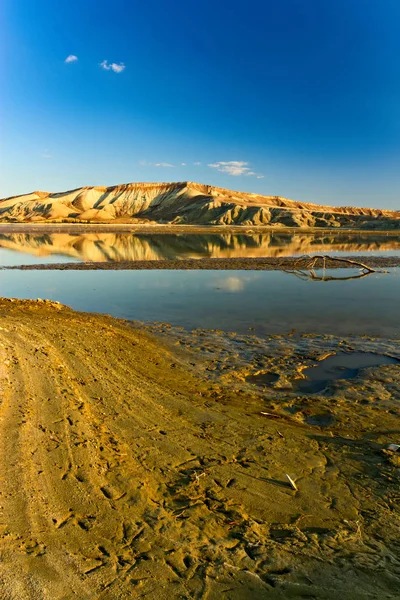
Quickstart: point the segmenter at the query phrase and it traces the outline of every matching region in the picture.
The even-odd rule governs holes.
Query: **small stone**
[[[396,444],[389,444],[387,448],[387,450],[391,451],[392,452],[398,452],[399,448],[400,450],[400,445]]]

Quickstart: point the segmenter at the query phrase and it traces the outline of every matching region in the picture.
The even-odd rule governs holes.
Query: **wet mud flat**
[[[118,222],[107,223],[103,221],[82,223],[31,222],[0,222],[0,233],[18,232],[27,233],[47,233],[60,232],[64,233],[103,232],[124,232],[145,234],[181,234],[236,233],[240,234],[275,233],[295,233],[315,235],[326,233],[327,234],[378,236],[393,236],[398,234],[399,228],[385,230],[375,229],[340,228],[312,228],[253,225],[249,226],[239,225],[186,225],[182,224],[176,225],[156,223],[139,223],[123,219]]]
[[[270,257],[268,258],[223,258],[175,259],[145,260],[105,262],[82,262],[16,265],[0,267],[2,269],[35,270],[166,270],[287,270],[292,271],[309,270],[310,257]],[[400,258],[395,256],[346,256],[336,260],[333,256],[329,261],[329,269],[358,269],[358,263],[363,263],[374,269],[385,269],[400,266]],[[355,261],[356,264],[343,262],[343,260]]]
[[[345,337],[309,333],[305,334],[293,333],[278,335],[245,335],[217,330],[197,329],[190,331],[163,322],[146,325],[147,330],[157,335],[177,353],[182,352],[182,359],[189,370],[199,371],[202,377],[240,393],[251,393],[263,399],[266,410],[272,410],[271,417],[286,419],[304,424],[310,421],[318,423],[318,414],[325,409],[328,422],[335,425],[343,432],[348,426],[353,431],[363,427],[362,420],[366,420],[365,427],[376,428],[380,423],[374,423],[374,412],[379,410],[400,417],[400,338],[350,335]]]
[[[0,588],[2,597],[15,599],[126,598],[248,599],[275,598],[397,598],[400,583],[399,504],[399,456],[387,447],[399,439],[400,367],[395,363],[363,369],[352,379],[332,381],[323,393],[301,394],[293,383],[331,354],[361,352],[399,358],[398,339],[310,335],[258,336],[200,330],[189,332],[160,323],[149,326],[99,315],[79,313],[55,302],[4,300],[0,300]],[[249,377],[270,373],[269,381],[251,381]]]

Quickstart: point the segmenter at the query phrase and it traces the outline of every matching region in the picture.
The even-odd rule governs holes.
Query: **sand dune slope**
[[[180,225],[227,225],[337,228],[400,229],[400,214],[395,211],[348,207],[331,207],[290,200],[277,196],[267,196],[246,193],[190,182],[173,183],[134,183],[108,187],[85,187],[61,193],[37,192],[0,200],[0,221],[13,222],[64,222],[133,223],[151,224],[158,223]]]
[[[375,539],[357,524],[371,504],[342,471],[324,449],[327,442],[312,429],[285,422],[280,423],[260,418],[261,399],[227,390],[189,374],[169,350],[147,334],[109,317],[79,314],[57,304],[1,300],[0,305],[0,484],[0,598],[16,600],[41,599],[46,600],[143,598],[246,599],[305,597],[326,598],[394,598],[400,575],[395,574],[396,551],[383,532],[390,530],[395,538],[394,513],[387,505],[373,526],[380,528]],[[303,473],[299,493],[288,488],[283,473]],[[374,484],[367,482],[369,498]]]

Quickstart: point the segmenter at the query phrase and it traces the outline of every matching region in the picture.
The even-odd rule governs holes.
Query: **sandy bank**
[[[268,258],[218,258],[146,260],[103,262],[87,262],[36,264],[5,266],[0,269],[45,270],[290,270],[307,269],[311,258],[287,257],[270,257]],[[384,269],[400,266],[400,258],[395,256],[359,256],[355,255],[340,257],[363,263],[373,268]],[[329,269],[345,268],[354,269],[356,265],[332,259],[329,263]]]
[[[42,223],[18,222],[12,223],[0,222],[0,234],[14,233],[74,233],[78,234],[94,232],[99,233],[131,233],[143,235],[149,234],[230,234],[234,233],[248,235],[265,233],[319,235],[325,233],[331,235],[372,236],[380,236],[384,237],[398,235],[398,231],[391,229],[384,230],[376,229],[339,228],[307,227],[291,227],[254,225],[250,226],[238,225],[195,225],[147,224],[119,223]]]
[[[19,600],[42,598],[46,600],[137,598],[251,599],[305,597],[335,599],[396,598],[400,583],[399,558],[398,461],[383,451],[389,442],[398,441],[399,367],[386,366],[332,392],[331,397],[302,398],[283,388],[264,392],[245,384],[244,377],[264,356],[269,366],[289,375],[288,366],[313,360],[328,348],[343,347],[350,341],[306,336],[297,340],[275,336],[260,341],[242,338],[240,348],[255,346],[247,365],[234,363],[246,354],[239,349],[234,360],[233,350],[239,340],[216,333],[172,334],[167,327],[154,328],[152,333],[130,323],[105,316],[78,313],[56,303],[6,300],[0,300],[0,484],[0,598]],[[312,426],[307,418],[310,410],[318,414],[331,410],[336,416],[328,427]],[[295,477],[299,491],[291,490],[284,474]],[[262,416],[265,411],[278,414],[274,417]],[[395,351],[394,341],[384,346]]]

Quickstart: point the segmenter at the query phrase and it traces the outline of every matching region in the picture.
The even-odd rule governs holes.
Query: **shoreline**
[[[20,222],[10,223],[0,222],[0,234],[15,231],[29,233],[39,232],[58,233],[83,233],[88,232],[111,233],[116,232],[138,234],[177,234],[181,233],[190,234],[239,233],[248,235],[262,233],[291,234],[295,233],[311,235],[327,234],[342,235],[367,235],[386,236],[391,235],[400,236],[400,223],[398,228],[386,230],[365,229],[317,228],[285,227],[230,225],[180,225],[158,224],[112,223],[50,223],[30,223]]]
[[[50,263],[8,266],[1,266],[0,270],[126,270],[259,270],[270,271],[277,270],[282,271],[307,270],[312,256],[294,257],[246,258],[227,258],[171,259],[109,262],[92,262]],[[374,269],[381,269],[394,268],[400,266],[400,257],[386,256],[366,256],[348,255],[339,258],[365,264]],[[333,255],[329,262],[329,269],[349,269],[360,268],[356,265],[336,260]]]
[[[45,600],[81,598],[182,597],[223,597],[228,589],[231,600],[287,599],[309,596],[326,600],[360,600],[367,597],[397,598],[399,583],[396,528],[399,522],[397,497],[399,457],[386,449],[390,443],[397,443],[400,373],[397,365],[368,369],[355,379],[338,382],[325,394],[304,395],[289,389],[288,382],[328,353],[359,349],[399,355],[396,341],[370,337],[300,336],[244,336],[201,330],[189,333],[163,325],[146,328],[143,324],[90,313],[77,312],[56,302],[4,299],[0,299],[0,387],[2,394],[0,426],[0,478],[2,482],[2,516],[0,530],[0,585],[4,595],[20,600],[38,595]],[[260,371],[279,373],[281,384],[262,387],[247,383],[247,377]],[[286,474],[297,483],[293,490]]]

